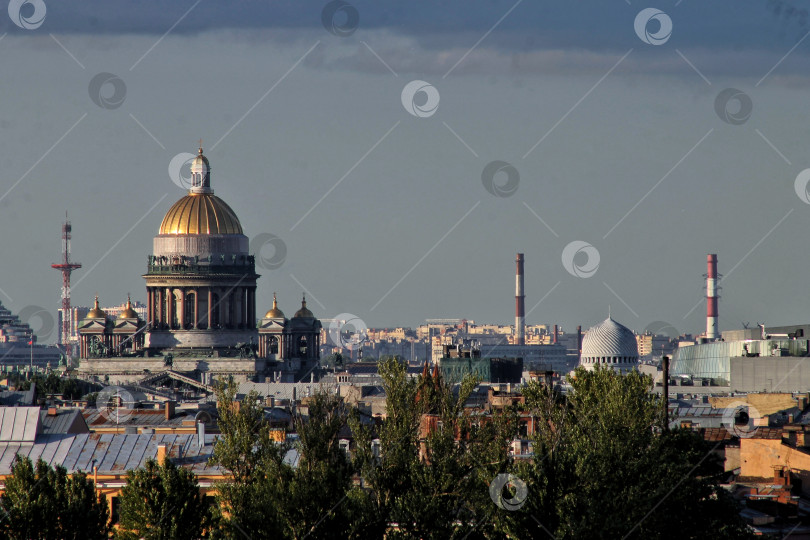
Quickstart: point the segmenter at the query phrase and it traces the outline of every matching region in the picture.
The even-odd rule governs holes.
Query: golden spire
[[[201,139],[199,139],[199,155],[201,155],[203,154],[202,143],[203,145],[203,140]]]
[[[274,310],[277,309],[277,305],[276,292],[274,292],[273,295],[273,308]]]

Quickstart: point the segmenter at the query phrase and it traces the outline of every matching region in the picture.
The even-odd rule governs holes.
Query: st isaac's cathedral
[[[232,377],[237,381],[272,379],[287,382],[298,381],[314,372],[319,360],[321,323],[306,306],[306,300],[290,320],[279,309],[274,295],[273,306],[257,324],[255,293],[258,277],[253,256],[249,254],[249,241],[235,212],[212,190],[210,165],[201,148],[191,164],[191,186],[187,195],[178,200],[167,212],[154,239],[145,275],[147,294],[147,320],[141,320],[129,303],[115,320],[98,307],[98,297],[94,307],[78,325],[80,353],[79,374],[114,383],[130,382],[148,375],[168,370],[185,374],[205,383],[220,376]]]

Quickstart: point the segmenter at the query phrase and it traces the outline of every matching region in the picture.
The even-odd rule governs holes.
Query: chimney
[[[718,279],[717,268],[717,254],[708,254],[707,259],[706,290],[707,311],[706,328],[706,338],[709,340],[714,340],[718,338],[718,324],[717,283]]]
[[[525,345],[525,323],[524,292],[524,253],[517,253],[516,260],[516,286],[515,299],[516,303],[515,324],[515,333],[516,339],[515,343],[518,345]]]
[[[52,406],[48,408],[47,415],[50,416],[57,416],[57,408],[53,406]]]
[[[197,422],[197,428],[198,444],[199,448],[203,448],[205,445],[205,422]]]
[[[663,364],[663,395],[664,431],[668,431],[669,422],[668,411],[669,382],[670,357],[665,355],[662,360]]]
[[[162,466],[165,464],[167,458],[168,450],[168,445],[164,443],[157,444],[157,454],[156,459],[159,465]]]
[[[165,420],[169,420],[173,418],[175,414],[175,408],[176,402],[170,400],[165,402]]]
[[[558,342],[558,326],[556,323],[553,328],[553,344],[557,344]]]
[[[582,345],[582,329],[581,325],[577,325],[577,343],[578,361],[582,360],[581,359]]]

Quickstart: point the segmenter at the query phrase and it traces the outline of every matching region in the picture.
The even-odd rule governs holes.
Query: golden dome
[[[129,296],[128,298],[125,309],[120,312],[118,319],[137,319],[138,315],[136,311],[132,308],[131,303]]]
[[[277,306],[276,294],[274,292],[273,306],[265,315],[264,319],[284,319],[285,317],[283,313]]]
[[[313,314],[306,306],[306,302],[305,297],[302,301],[302,307],[294,314],[294,318],[314,318]]]
[[[244,234],[241,225],[234,211],[221,199],[211,193],[190,193],[175,203],[166,214],[160,226],[159,234],[175,235],[196,234]]]
[[[89,311],[86,316],[87,319],[94,318],[92,319],[99,318],[106,318],[106,313],[100,309],[97,294],[95,298],[94,308]]]
[[[193,160],[191,166],[192,180],[188,195],[176,202],[169,210],[162,221],[159,231],[160,235],[216,234],[244,234],[240,222],[233,210],[222,200],[214,195],[210,185],[210,165],[208,159],[203,155],[201,143],[199,153]]]

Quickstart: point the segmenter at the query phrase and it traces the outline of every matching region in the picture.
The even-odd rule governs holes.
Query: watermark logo
[[[119,424],[127,421],[133,414],[136,402],[132,394],[124,388],[117,386],[109,386],[104,388],[97,394],[96,401],[96,407],[99,411],[101,416],[105,418],[108,422],[112,422]]]
[[[654,335],[661,335],[666,336],[672,339],[678,338],[680,334],[679,330],[668,322],[660,321],[654,321],[647,325],[644,330],[644,333],[648,333]]]
[[[663,45],[670,39],[673,28],[673,24],[671,18],[664,12],[655,8],[645,8],[638,13],[634,22],[634,28],[637,35],[643,42],[652,45]],[[659,25],[656,31],[651,31],[651,23]]]
[[[726,430],[732,435],[741,438],[749,438],[755,435],[758,428],[759,421],[762,417],[757,409],[745,401],[738,400],[731,403],[725,407],[722,423]]]
[[[45,20],[47,8],[43,0],[10,0],[8,7],[8,13],[10,18],[15,25],[23,29],[30,30],[34,30],[40,27]]]
[[[598,269],[600,262],[600,255],[597,249],[586,241],[572,241],[563,249],[562,256],[562,263],[567,272],[576,277],[583,278],[589,278],[593,276]]]
[[[253,254],[259,267],[269,270],[274,270],[280,268],[284,263],[286,259],[287,249],[286,245],[280,237],[270,233],[261,233],[253,238],[250,244],[250,250]]]
[[[518,510],[525,504],[528,494],[528,489],[526,483],[518,477],[511,474],[502,473],[497,475],[489,485],[489,491],[491,499],[499,508],[509,511],[514,511]],[[510,497],[505,499],[504,495],[505,488]]]
[[[193,153],[183,152],[174,156],[170,162],[168,168],[168,173],[170,178],[173,183],[182,189],[186,190],[190,189],[192,184],[191,179],[191,166],[192,162],[196,156]]]
[[[432,84],[419,80],[415,80],[408,83],[403,89],[401,95],[402,104],[408,113],[419,118],[426,118],[432,116],[437,110],[439,104],[440,98],[438,90]],[[417,96],[421,98],[417,104]]]
[[[126,95],[126,86],[123,80],[115,74],[103,72],[94,76],[89,83],[88,92],[91,99],[96,105],[104,109],[110,110],[119,108],[124,102]]]
[[[485,189],[491,194],[497,197],[510,197],[517,191],[520,181],[520,175],[517,169],[510,163],[496,160],[487,164],[483,170],[481,178]],[[498,183],[495,182],[495,177],[500,174],[505,176],[505,181]]]
[[[333,0],[325,5],[322,11],[322,23],[325,29],[332,34],[339,37],[347,37],[353,34],[357,29],[359,25],[359,12],[354,6],[342,0]]]
[[[51,337],[55,326],[54,318],[51,312],[40,306],[29,305],[21,309],[18,314],[20,321],[30,326],[34,335],[36,335],[39,341],[44,341]]]
[[[728,88],[721,91],[717,96],[715,100],[714,106],[716,113],[720,119],[729,124],[734,125],[740,125],[745,123],[750,118],[753,108],[753,103],[750,97],[743,91],[733,88]],[[736,106],[730,104],[736,102]]]
[[[800,200],[806,204],[810,204],[810,192],[808,192],[808,184],[810,184],[810,167],[800,172],[795,179],[794,186],[795,191]]]
[[[341,313],[333,319],[329,326],[329,337],[331,341],[335,346],[350,350],[359,349],[367,339],[368,333],[368,328],[365,322],[355,315],[348,313]]]

